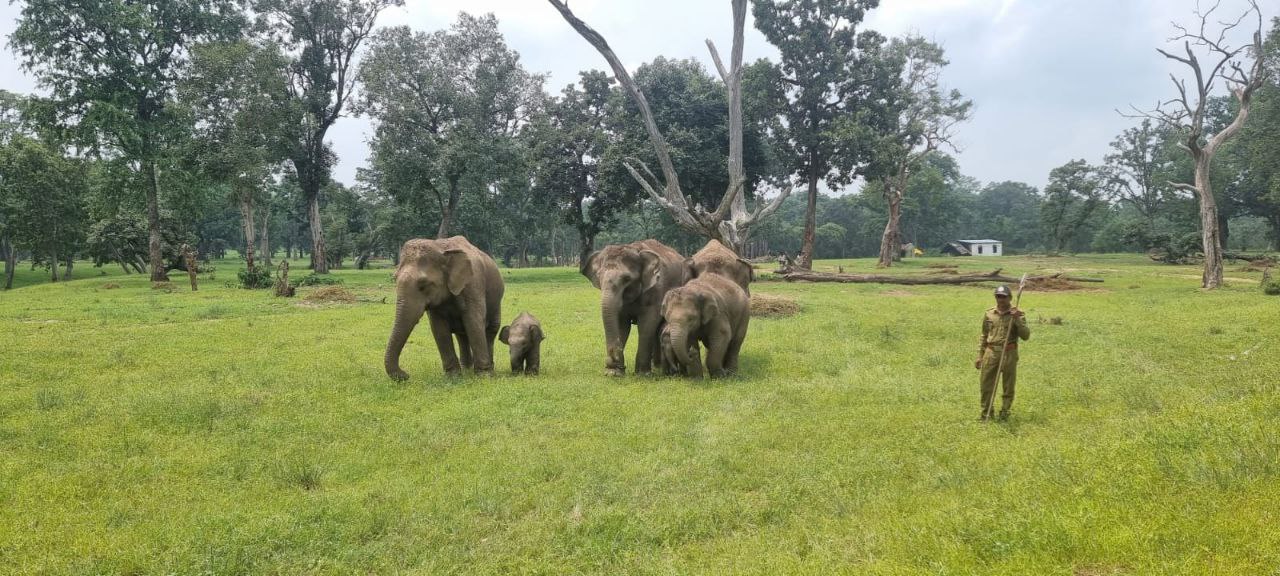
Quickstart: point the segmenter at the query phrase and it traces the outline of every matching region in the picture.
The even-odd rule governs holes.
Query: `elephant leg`
[[[486,320],[482,311],[477,310],[472,313],[464,315],[463,321],[466,332],[466,339],[470,346],[470,353],[475,371],[479,374],[493,374],[494,366],[489,343]]]
[[[428,311],[431,328],[441,359],[443,368],[446,374],[453,375],[460,373],[459,361],[454,347],[452,335],[447,319],[439,313],[434,311]]]
[[[510,364],[511,374],[519,374],[524,372],[525,368],[526,360],[524,355],[511,357]]]
[[[655,361],[655,356],[661,353],[660,335],[661,316],[655,311],[641,316],[638,321],[638,343],[636,355],[636,364],[635,371],[639,374],[649,374]],[[660,356],[656,359],[660,362]]]
[[[719,377],[725,375],[725,358],[731,339],[727,331],[718,331],[709,336],[707,343],[706,366],[710,377]]]
[[[730,341],[725,354],[724,367],[727,372],[734,375],[738,372],[739,356],[745,335],[735,335],[735,337]]]
[[[536,347],[526,354],[525,363],[525,375],[538,375],[540,371],[540,350]]]
[[[461,364],[464,369],[469,369],[473,367],[473,362],[472,353],[467,336],[463,330],[454,334],[457,341]]]

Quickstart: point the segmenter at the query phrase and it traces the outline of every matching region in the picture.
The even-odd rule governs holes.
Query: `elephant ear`
[[[705,294],[699,294],[697,298],[697,303],[701,319],[701,324],[705,325],[719,316],[719,307],[715,298]]]
[[[498,338],[501,342],[509,345],[510,326],[505,326],[501,328]]]
[[[599,280],[595,266],[597,258],[600,254],[600,251],[593,251],[584,261],[580,263],[580,272],[587,278],[595,288],[600,289]]]
[[[459,248],[445,249],[446,282],[449,292],[455,296],[459,295],[463,290],[473,280],[473,270],[472,265],[465,251]]]
[[[639,252],[645,263],[641,272],[643,291],[647,291],[662,282],[662,269],[660,256],[656,252],[646,249]]]
[[[737,260],[746,267],[747,273],[748,282],[753,282],[755,278],[754,277],[754,268],[751,262],[743,258],[739,257]]]
[[[687,257],[684,261],[683,265],[688,279],[693,279],[697,277],[697,273],[696,262],[692,257]]]

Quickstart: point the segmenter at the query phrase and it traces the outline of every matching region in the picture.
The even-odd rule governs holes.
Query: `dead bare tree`
[[[1249,0],[1250,7],[1233,21],[1210,21],[1222,2],[1217,1],[1205,12],[1198,5],[1194,13],[1199,25],[1193,30],[1174,22],[1178,34],[1170,42],[1182,41],[1184,56],[1157,48],[1160,55],[1189,67],[1195,81],[1189,88],[1187,79],[1169,74],[1179,96],[1159,103],[1151,111],[1132,107],[1134,113],[1123,115],[1153,119],[1180,131],[1180,147],[1188,152],[1194,163],[1194,184],[1170,182],[1171,186],[1198,196],[1201,220],[1204,261],[1202,288],[1214,290],[1223,284],[1223,251],[1219,229],[1218,209],[1210,181],[1210,170],[1213,157],[1220,147],[1240,131],[1248,117],[1253,93],[1264,84],[1265,74],[1262,36],[1263,18],[1256,0]],[[1205,119],[1210,99],[1219,81],[1227,85],[1239,105],[1234,121],[1214,134],[1206,134]],[[1256,16],[1257,26],[1250,44],[1232,47],[1227,36],[1251,15]],[[1238,59],[1243,53],[1254,59],[1246,68]],[[1216,34],[1210,29],[1216,26]]]
[[[713,42],[708,39],[706,43],[717,70],[727,87],[729,108],[729,185],[718,206],[709,213],[701,204],[694,204],[684,195],[664,137],[658,127],[644,95],[603,37],[574,14],[567,6],[567,0],[548,0],[560,13],[565,20],[606,59],[619,83],[639,108],[663,176],[656,176],[646,164],[635,158],[625,158],[624,165],[631,175],[657,204],[663,207],[681,227],[695,234],[718,240],[740,253],[749,238],[751,228],[774,213],[789,195],[793,187],[786,185],[772,201],[765,202],[762,197],[753,210],[748,210],[744,196],[745,177],[743,160],[742,67],[746,0],[731,0],[734,27],[730,66],[727,70]]]

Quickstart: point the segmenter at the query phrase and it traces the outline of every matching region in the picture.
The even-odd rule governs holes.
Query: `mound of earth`
[[[791,298],[783,296],[769,294],[753,293],[750,299],[750,309],[752,317],[783,317],[792,316],[799,313],[800,309],[799,303]]]

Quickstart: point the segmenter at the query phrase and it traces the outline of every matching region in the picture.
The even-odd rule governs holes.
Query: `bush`
[[[1269,268],[1264,274],[1261,285],[1264,294],[1271,295],[1280,295],[1280,278],[1273,278]]]
[[[313,273],[306,276],[294,278],[290,280],[290,284],[295,287],[330,285],[335,285],[342,284],[342,280],[338,278],[328,275],[318,275]]]
[[[240,287],[246,289],[263,289],[271,287],[273,283],[271,272],[264,267],[255,267],[251,269],[242,269],[237,272]]]

